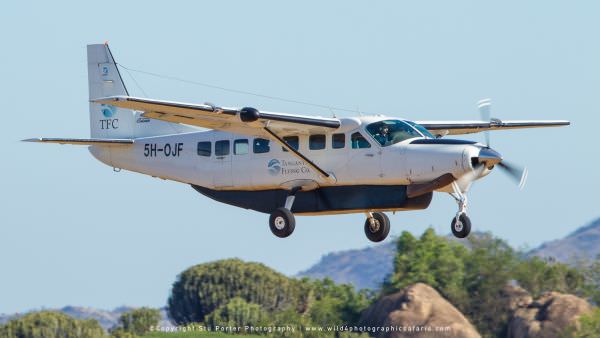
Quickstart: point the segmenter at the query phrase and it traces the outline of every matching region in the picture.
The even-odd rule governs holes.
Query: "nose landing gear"
[[[390,230],[390,221],[388,217],[384,213],[380,212],[368,212],[364,227],[365,234],[368,239],[374,242],[380,242],[384,240],[388,235]]]
[[[460,214],[460,215],[456,217],[452,220],[451,227],[452,232],[455,237],[459,238],[463,238],[467,237],[470,232],[471,228],[471,222],[469,218],[466,214]]]
[[[451,223],[451,230],[454,236],[458,238],[464,238],[468,236],[471,230],[471,222],[469,218],[466,213],[467,205],[467,196],[463,193],[461,191],[456,181],[452,182],[453,193],[449,194],[455,199],[458,204],[458,211],[456,215],[453,219]]]

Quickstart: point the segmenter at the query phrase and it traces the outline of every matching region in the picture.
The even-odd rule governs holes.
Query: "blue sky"
[[[277,239],[268,231],[267,215],[223,205],[203,197],[188,186],[127,172],[116,173],[92,158],[85,147],[29,144],[18,142],[27,137],[89,137],[85,44],[109,41],[117,62],[129,67],[237,89],[419,120],[478,118],[476,101],[490,96],[493,101],[492,116],[507,119],[569,119],[574,124],[567,128],[493,133],[491,144],[509,160],[529,166],[528,186],[521,192],[501,172],[494,172],[471,190],[469,211],[476,230],[491,231],[517,247],[532,246],[564,236],[600,215],[597,193],[600,188],[597,130],[600,110],[597,100],[600,87],[599,3],[595,1],[471,1],[295,2],[268,1],[170,2],[131,1],[75,2],[13,1],[3,4],[0,14],[1,49],[0,88],[2,107],[0,205],[1,313],[71,304],[107,308],[123,305],[163,306],[177,274],[193,264],[230,257],[259,261],[290,275],[310,266],[327,252],[370,245],[363,233],[363,215],[299,217],[294,235],[285,240]],[[259,98],[133,74],[149,97],[232,106],[251,106],[266,110],[329,116],[329,110]],[[392,235],[407,230],[419,235],[428,225],[445,234],[457,206],[448,195],[436,195],[428,210],[391,215]],[[126,73],[125,79],[133,95],[143,95]],[[338,110],[337,116],[352,115]]]

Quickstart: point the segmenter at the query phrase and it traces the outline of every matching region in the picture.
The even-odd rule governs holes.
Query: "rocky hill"
[[[531,255],[554,259],[561,262],[568,263],[572,263],[578,260],[592,260],[600,255],[600,218],[599,218],[587,225],[578,229],[564,238],[545,243],[530,252]]]
[[[321,278],[328,277],[339,283],[351,283],[357,288],[365,288],[376,289],[380,287],[382,280],[392,272],[395,253],[395,239],[388,239],[385,243],[361,249],[356,249],[331,253],[323,256],[320,261],[308,269],[298,273],[299,277]],[[595,259],[600,253],[600,218],[589,224],[580,228],[564,238],[546,243],[530,251],[529,255],[535,255],[555,259],[561,262],[570,263],[577,259]],[[469,242],[464,239],[457,239],[450,235],[449,239],[469,246]],[[469,236],[487,236],[487,234],[475,232]]]
[[[393,261],[396,250],[395,245],[396,241],[390,239],[384,243],[361,249],[357,249],[331,253],[324,255],[317,264],[306,270],[298,273],[297,277],[308,277],[318,279],[328,277],[332,279],[337,283],[348,283],[352,284],[359,289],[367,288],[372,289],[377,289],[388,274],[393,271]]]

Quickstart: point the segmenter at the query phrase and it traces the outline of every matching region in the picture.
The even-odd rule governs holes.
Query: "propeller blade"
[[[483,99],[478,102],[478,107],[480,115],[482,120],[487,122],[491,121],[491,99],[487,98]],[[489,131],[485,131],[484,134],[487,148],[488,147],[490,146],[490,136]]]
[[[497,165],[519,185],[519,189],[523,189],[527,179],[528,173],[527,168],[522,168],[516,165],[505,162],[507,161],[503,161],[497,164]]]

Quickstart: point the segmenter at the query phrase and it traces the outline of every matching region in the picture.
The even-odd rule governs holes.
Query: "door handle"
[[[371,153],[368,153],[364,155],[367,157],[374,157],[375,155]]]

